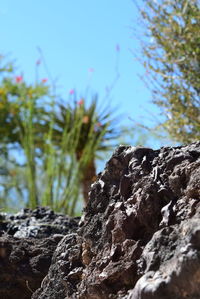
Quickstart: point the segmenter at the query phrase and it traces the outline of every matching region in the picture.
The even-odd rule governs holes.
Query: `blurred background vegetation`
[[[15,75],[14,64],[5,62],[5,57],[1,57],[0,108],[0,150],[1,162],[0,166],[1,184],[1,201],[9,210],[20,203],[34,208],[38,205],[49,206],[55,210],[64,212],[73,215],[77,212],[77,202],[82,198],[87,204],[89,187],[96,177],[96,170],[95,159],[102,159],[102,153],[110,151],[115,146],[122,131],[117,124],[113,113],[108,106],[98,107],[98,95],[93,95],[91,101],[81,98],[77,99],[75,90],[70,90],[70,100],[63,99],[53,93],[54,88],[48,84],[47,79],[43,79],[31,85],[26,83],[22,75]],[[17,195],[17,200],[12,201],[13,191]]]
[[[163,138],[179,144],[187,143],[199,140],[200,134],[200,108],[199,104],[200,82],[200,4],[198,0],[158,1],[143,0],[138,3],[134,1],[140,14],[139,23],[134,35],[140,39],[141,45],[139,56],[135,55],[146,68],[145,84],[149,87],[152,93],[152,102],[160,108],[159,120],[155,120],[155,126],[150,128],[133,121],[131,127],[121,127],[120,122],[120,111],[116,112],[115,107],[110,107],[108,98],[103,108],[98,98],[98,94],[94,94],[89,97],[77,95],[77,91],[72,89],[67,100],[56,94],[55,84],[39,77],[38,67],[43,61],[36,61],[36,70],[37,74],[35,82],[31,84],[26,82],[24,76],[17,73],[13,62],[7,61],[6,57],[0,55],[0,207],[7,211],[16,210],[24,206],[34,208],[38,205],[49,206],[53,209],[72,215],[80,214],[83,206],[87,204],[89,188],[96,178],[98,161],[106,160],[116,146],[121,143],[131,143],[131,145],[148,145],[148,139],[150,135],[155,139]]]
[[[144,79],[152,94],[152,102],[160,108],[161,117],[154,129],[160,129],[168,135],[171,140],[181,143],[187,143],[199,140],[200,136],[200,29],[200,0],[179,0],[175,1],[163,0],[150,1],[146,0],[135,2],[140,13],[140,17],[137,35],[141,42],[140,55],[142,59],[138,57],[146,69],[146,76]]]

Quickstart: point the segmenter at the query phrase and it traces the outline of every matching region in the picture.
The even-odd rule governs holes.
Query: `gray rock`
[[[41,283],[47,274],[51,264],[52,256],[58,244],[66,234],[70,235],[73,231],[77,229],[79,219],[72,219],[67,216],[55,213],[47,208],[38,208],[34,210],[25,209],[14,215],[1,214],[0,217],[0,298],[5,299],[15,299],[18,297],[21,299],[26,299],[31,298],[32,293],[41,286]]]

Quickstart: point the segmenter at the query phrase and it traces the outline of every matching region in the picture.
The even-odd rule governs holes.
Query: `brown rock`
[[[126,299],[200,299],[200,293],[200,153],[200,141],[191,145],[176,147],[165,147],[155,151],[148,148],[125,146],[119,146],[107,163],[105,169],[91,187],[88,203],[78,229],[65,234],[55,249],[47,275],[42,281],[41,285],[32,295],[32,299]],[[26,239],[27,245],[12,255],[13,243],[4,238],[0,253],[3,268],[3,261],[11,258],[12,267],[16,267],[14,273],[25,264],[25,272],[20,276],[24,277],[31,258],[27,258],[27,248],[31,246],[32,240]],[[41,268],[37,253],[34,257],[34,269]],[[32,288],[34,283],[34,279],[29,279],[27,289]],[[41,243],[35,252],[39,252],[44,243]],[[3,281],[10,284],[10,277]],[[46,242],[41,237],[40,242]],[[23,285],[18,293],[24,289]],[[41,279],[35,280],[38,284]]]
[[[88,203],[80,229],[70,240],[67,236],[59,244],[44,284],[33,294],[32,299],[72,299],[104,299],[108,298],[145,299],[181,299],[186,298],[195,299],[200,298],[200,178],[200,141],[191,145],[173,148],[169,147],[154,151],[148,148],[139,148],[121,146],[115,152],[106,165],[105,169],[98,177],[97,181],[92,185]]]

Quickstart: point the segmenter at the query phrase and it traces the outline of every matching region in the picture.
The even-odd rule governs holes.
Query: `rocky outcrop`
[[[56,299],[66,298],[93,299],[118,298],[141,299],[200,298],[200,142],[186,146],[173,148],[168,146],[155,151],[149,148],[121,146],[116,150],[97,180],[92,186],[87,207],[78,232],[63,238],[55,251],[50,269],[41,286],[33,295],[32,299],[43,299],[47,298]]]
[[[26,299],[31,298],[32,293],[39,288],[50,267],[52,256],[60,240],[67,234],[69,234],[77,229],[79,219],[72,219],[63,215],[54,213],[53,211],[43,208],[38,208],[34,210],[25,209],[21,212],[15,215],[0,214],[0,298],[3,299],[17,299],[15,298]]]
[[[200,141],[187,146],[177,147],[164,147],[159,150],[153,150],[149,148],[125,146],[117,148],[105,168],[91,188],[88,204],[79,225],[79,229],[65,235],[59,242],[53,255],[48,273],[42,281],[41,285],[32,295],[31,299],[117,299],[121,298],[132,299],[195,299],[200,298]]]

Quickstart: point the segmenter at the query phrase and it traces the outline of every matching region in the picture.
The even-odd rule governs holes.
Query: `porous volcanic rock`
[[[58,245],[54,253],[49,271],[40,288],[32,295],[32,299],[105,299],[110,298],[117,299],[121,298],[132,299],[195,299],[200,298],[200,142],[180,147],[164,147],[158,150],[153,150],[149,148],[125,146],[118,147],[106,165],[105,169],[91,187],[88,204],[86,208],[78,231],[65,236]]]
[[[0,214],[0,298],[3,299],[17,299],[15,298],[26,299],[31,298],[32,293],[39,288],[50,267],[52,256],[60,240],[66,235],[70,235],[73,231],[77,230],[79,218],[73,218],[55,213],[48,208],[38,208],[34,210],[25,209],[14,215]]]
[[[71,219],[66,216],[59,215],[56,221],[57,217],[51,210],[39,208],[34,211],[26,210],[17,216],[1,215],[0,228],[0,298],[7,299],[13,299],[19,296],[23,299],[122,299],[200,299],[200,141],[186,146],[174,147],[164,147],[158,150],[141,147],[122,146],[118,147],[106,165],[105,169],[91,187],[88,204],[78,227],[78,219]]]

